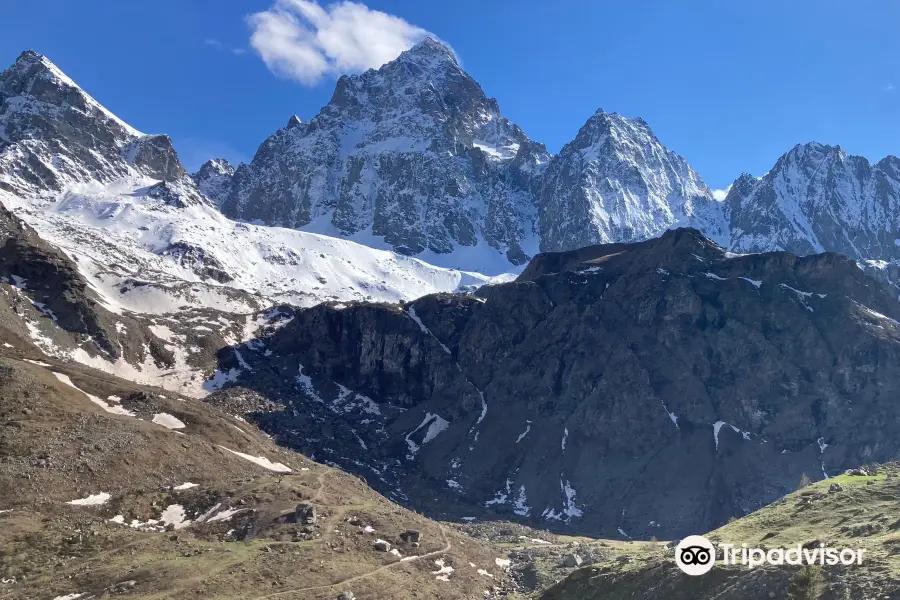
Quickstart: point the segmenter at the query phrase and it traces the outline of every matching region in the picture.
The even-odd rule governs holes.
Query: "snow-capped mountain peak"
[[[145,135],[126,123],[107,109],[81,88],[48,58],[32,50],[24,50],[11,68],[4,72],[4,92],[11,95],[15,92],[24,104],[26,99],[58,106],[65,104],[81,109],[90,116],[95,116],[99,113],[119,126],[128,136],[139,137]]]
[[[745,176],[738,180],[727,199],[734,248],[739,251],[750,252],[778,249],[803,254],[831,250],[856,258],[900,258],[900,171],[897,159],[889,157],[873,165],[864,157],[849,155],[840,147],[811,142],[797,145],[779,159],[771,171],[757,181]]]
[[[201,193],[211,200],[214,204],[218,205],[227,197],[231,190],[231,180],[234,174],[235,170],[228,160],[223,158],[217,158],[210,160],[203,164],[199,170],[191,176]]]
[[[0,187],[26,194],[59,192],[67,185],[93,181],[110,182],[122,177],[145,175],[161,180],[174,181],[186,175],[168,136],[144,134],[122,121],[83,90],[48,59],[32,51],[24,51],[10,68],[0,73]]]
[[[221,208],[227,215],[248,220],[347,237],[404,253],[428,257],[462,252],[475,257],[483,264],[521,264],[537,251],[534,196],[539,177],[549,158],[543,146],[530,141],[520,128],[501,115],[497,101],[487,97],[478,83],[462,70],[449,47],[428,38],[378,69],[340,78],[330,102],[312,119],[277,131],[261,145],[252,162],[236,170],[232,192]]]
[[[685,159],[664,147],[643,120],[624,117],[601,109],[589,118],[573,141],[563,147],[559,155],[553,158],[543,180],[540,199],[541,215],[541,249],[546,250],[562,250],[598,243],[640,240],[655,236],[671,227],[697,226],[719,242],[727,242],[727,230],[722,209],[706,185]]]
[[[138,379],[200,394],[203,381],[192,345],[163,351],[161,361],[150,365],[134,324],[112,322],[141,315],[171,314],[179,322],[188,313],[240,313],[235,322],[254,321],[247,314],[285,301],[298,306],[326,301],[373,300],[398,302],[436,291],[448,292],[478,286],[490,280],[483,275],[433,266],[420,260],[324,235],[231,222],[211,205],[229,194],[234,170],[225,159],[212,159],[188,177],[167,135],[145,135],[125,125],[42,56],[27,51],[13,66],[0,74],[0,203],[33,228],[44,241],[57,247],[78,273],[80,284],[104,313],[106,338],[94,340],[106,353],[79,352],[82,341],[62,334],[54,316],[29,328],[27,335],[46,352]],[[126,331],[134,347],[127,352],[111,353],[117,335]],[[278,134],[289,136],[304,125],[292,122]],[[174,344],[173,338],[160,329],[162,338]]]

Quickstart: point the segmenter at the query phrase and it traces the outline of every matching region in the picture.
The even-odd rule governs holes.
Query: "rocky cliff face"
[[[676,227],[693,226],[718,243],[742,252],[785,250],[800,254],[835,250],[856,259],[895,259],[900,253],[897,216],[900,199],[900,162],[893,156],[873,165],[838,148],[813,143],[797,147],[779,160],[774,169],[760,180],[746,175],[735,182],[726,201],[720,203],[685,159],[663,146],[644,121],[600,110],[589,119],[575,137],[553,158],[499,113],[496,101],[486,98],[478,84],[460,68],[447,47],[428,39],[377,71],[340,79],[331,102],[310,123],[294,118],[265,142],[250,164],[237,168],[231,188],[216,192],[226,215],[275,225],[348,236],[376,237],[395,250],[414,255],[427,251],[444,254],[486,242],[518,266],[537,251],[561,251],[599,243],[640,241]]]
[[[459,65],[449,49],[435,40],[426,40],[380,69],[340,79],[330,103],[308,123],[295,117],[263,143],[252,162],[235,170],[226,160],[212,159],[188,179],[168,136],[141,134],[106,110],[45,58],[28,50],[0,76],[0,187],[20,195],[55,193],[74,183],[114,181],[129,176],[147,176],[189,190],[191,196],[208,198],[231,217],[316,232],[345,236],[412,255],[451,255],[463,249],[455,266],[482,271],[499,254],[507,270],[523,264],[538,251],[566,250],[592,244],[643,240],[676,226],[694,226],[715,241],[740,253],[785,249],[800,255],[832,250],[856,259],[900,260],[900,161],[890,156],[873,165],[836,147],[813,143],[798,146],[781,158],[770,172],[758,179],[745,174],[735,182],[725,202],[717,202],[687,161],[662,145],[644,121],[598,110],[556,157],[551,155],[499,112],[499,107]]]
[[[644,122],[598,112],[556,158],[507,120],[442,45],[427,41],[379,70],[341,79],[330,104],[309,123],[295,118],[262,145],[252,163],[238,168],[213,160],[188,179],[166,136],[145,136],[119,121],[42,57],[26,52],[0,79],[0,197],[81,262],[76,263],[6,211],[0,212],[0,338],[62,358],[103,362],[104,368],[141,365],[161,381],[189,375],[191,389],[220,389],[209,400],[250,415],[281,442],[357,472],[393,498],[459,518],[477,515],[519,519],[607,536],[661,537],[704,530],[773,500],[794,487],[803,473],[815,478],[897,453],[894,398],[900,365],[897,303],[850,260],[834,253],[797,257],[823,249],[892,258],[899,170],[892,157],[874,165],[813,144],[788,154],[763,180],[741,177],[725,204],[717,203],[684,160],[662,147]],[[397,304],[333,303],[260,315],[189,314],[190,303],[249,306],[250,299],[216,296],[229,285],[281,297],[410,299],[429,289],[459,290],[486,281],[338,240],[228,221],[211,208],[207,197],[242,219],[377,238],[406,254],[441,253],[482,246],[501,252],[510,263],[523,264],[539,245],[562,249],[600,241],[617,242],[537,255],[517,280],[467,295],[439,294]],[[208,382],[197,371],[218,348],[218,370]],[[737,256],[723,250],[728,242],[744,251],[790,248],[796,251]],[[138,181],[138,188],[72,185],[123,179]],[[889,285],[898,280],[895,266],[870,264]],[[151,321],[132,315],[138,310],[174,312]],[[129,314],[109,298],[130,299],[138,309]],[[722,243],[718,246],[695,229],[668,229],[691,223]],[[247,343],[238,343],[258,326],[270,329]]]
[[[841,147],[810,143],[797,146],[780,158],[771,171],[759,179],[745,175],[734,184],[726,200],[732,233],[732,247],[739,252],[755,252],[779,249],[801,254],[829,251],[838,252],[857,259],[877,258],[886,259],[900,259],[900,159],[890,156],[872,166],[864,157],[848,155]]]
[[[133,174],[141,174],[163,180],[174,181],[186,174],[167,135],[145,135],[121,121],[87,94],[46,58],[32,51],[25,51],[10,68],[0,73],[0,187],[13,193],[28,194],[59,191],[69,184],[93,181],[107,182]]]
[[[542,181],[539,204],[540,214],[541,249],[545,251],[567,250],[600,243],[637,241],[653,237],[671,227],[690,226],[702,229],[709,237],[728,244],[728,230],[720,204],[685,159],[664,147],[643,120],[627,118],[600,110],[587,121],[574,140],[565,146],[551,161]]]
[[[721,204],[683,158],[663,147],[644,121],[598,111],[552,161],[540,144],[530,141],[519,128],[500,115],[498,106],[459,66],[448,49],[436,41],[426,40],[379,70],[340,79],[331,102],[311,121],[303,124],[296,117],[264,143],[250,164],[238,168],[230,194],[221,206],[226,215],[276,225],[348,235],[370,232],[398,251],[415,255],[427,250],[440,254],[485,243],[504,254],[514,266],[523,263],[538,250],[564,250],[597,243],[644,240],[674,226],[695,226],[725,244],[729,238]]]
[[[485,96],[479,85],[461,69],[449,49],[434,40],[426,40],[378,70],[340,78],[330,103],[312,120],[303,124],[296,117],[262,144],[251,163],[238,168],[233,179],[233,189],[221,208],[226,215],[288,227],[332,231],[348,236],[366,231],[402,253],[417,254],[427,250],[447,254],[458,246],[488,245],[520,265],[534,252],[536,208],[533,200],[540,174],[549,158],[542,145],[532,142],[519,128],[501,115],[496,101]]]
[[[503,515],[609,536],[664,537],[704,530],[764,505],[793,489],[803,473],[814,479],[896,453],[894,389],[900,386],[900,308],[851,261],[834,253],[803,257],[782,252],[734,257],[692,229],[679,229],[644,243],[595,246],[568,253],[539,255],[516,282],[483,288],[474,296],[429,296],[406,305],[324,305],[304,310],[273,336],[221,354],[221,369],[237,373],[234,384],[291,407],[284,413],[257,414],[256,419],[279,440],[363,474],[386,493],[420,507],[461,516]],[[447,488],[444,499],[435,500],[434,486]]]
[[[231,179],[234,174],[234,167],[225,159],[220,158],[210,160],[203,164],[197,173],[191,176],[201,193],[207,197],[218,206],[230,195],[232,186]]]

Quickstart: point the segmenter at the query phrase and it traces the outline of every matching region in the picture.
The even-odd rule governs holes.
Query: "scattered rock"
[[[865,469],[861,468],[857,468],[853,469],[848,469],[844,474],[855,476],[869,476],[869,473]]]
[[[844,487],[837,483],[832,483],[829,487],[829,493],[833,493],[840,492],[844,491]]]
[[[405,542],[411,542],[416,543],[420,542],[420,531],[418,530],[410,529],[405,531],[400,534],[400,538]]]
[[[854,537],[870,536],[880,532],[885,528],[880,523],[864,523],[860,524],[846,525],[841,527],[840,531]]]
[[[563,566],[570,568],[574,568],[580,566],[583,561],[581,557],[577,554],[570,554],[565,556],[563,560]]]
[[[352,591],[341,592],[337,597],[337,600],[356,600],[356,598]]]
[[[295,511],[295,515],[297,523],[310,524],[315,524],[317,520],[317,515],[315,506],[307,503],[301,503],[296,506]]]
[[[120,582],[106,588],[106,591],[110,594],[114,594],[123,593],[133,589],[137,583],[135,580],[129,580]]]
[[[377,550],[383,552],[389,552],[391,549],[391,544],[385,540],[379,539],[373,542],[373,547]]]

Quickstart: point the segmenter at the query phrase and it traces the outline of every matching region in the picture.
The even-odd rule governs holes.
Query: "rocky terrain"
[[[186,176],[168,137],[164,135],[146,135],[125,124],[82,90],[46,58],[32,51],[25,51],[11,67],[0,74],[0,188],[19,194],[58,192],[70,184],[88,181],[109,182],[136,172],[163,181],[174,181]]]
[[[362,234],[382,238],[388,246],[404,254],[451,253],[459,246],[471,247],[483,245],[482,254],[499,253],[513,265],[523,264],[535,251],[536,213],[532,199],[549,156],[542,145],[530,141],[520,128],[501,116],[496,100],[487,98],[478,84],[460,68],[450,49],[429,38],[383,67],[357,76],[342,76],[328,105],[312,120],[302,124],[296,117],[262,144],[251,162],[236,169],[230,194],[219,202],[225,215],[269,224],[345,235]]]
[[[564,146],[558,155],[552,158],[541,184],[539,200],[541,251],[561,251],[602,243],[639,241],[658,235],[668,228],[689,226],[701,229],[708,237],[728,245],[728,227],[721,207],[700,177],[683,158],[662,145],[644,121],[598,110],[583,126],[573,141]]]
[[[216,387],[214,354],[221,348],[250,338],[274,305],[310,305],[325,300],[361,299],[399,301],[430,292],[462,289],[489,281],[489,277],[436,267],[389,251],[376,250],[348,241],[294,231],[236,223],[220,215],[210,199],[230,187],[233,169],[224,161],[212,161],[189,177],[167,137],[141,134],[114,116],[44,57],[27,50],[0,77],[0,202],[4,226],[17,234],[4,237],[3,275],[7,297],[24,319],[24,335],[51,356],[74,360],[131,379],[199,397]]]
[[[678,536],[711,528],[764,506],[793,489],[803,473],[816,480],[872,460],[887,460],[896,456],[894,388],[900,363],[900,306],[849,259],[834,253],[800,257],[783,252],[740,256],[729,253],[694,230],[678,229],[646,242],[597,246],[537,256],[515,282],[484,287],[470,295],[430,295],[407,304],[325,304],[302,310],[272,335],[220,353],[220,371],[233,370],[232,389],[206,398],[210,402],[230,402],[233,397],[252,398],[245,413],[281,443],[363,475],[373,486],[399,501],[455,518],[490,515],[622,539]],[[282,410],[259,409],[262,399],[285,405]]]
[[[827,574],[830,599],[892,593],[894,478],[845,479],[844,469],[896,459],[900,365],[896,205],[900,196],[895,158],[872,165],[835,147],[808,144],[793,149],[762,179],[743,175],[719,202],[685,160],[664,147],[642,120],[598,111],[556,157],[510,122],[443,44],[428,39],[378,70],[340,79],[330,104],[307,123],[294,116],[243,166],[216,159],[189,175],[167,136],[142,134],[115,117],[44,57],[27,50],[0,78],[0,453],[0,594],[5,597],[328,598],[509,598],[678,597],[665,540],[703,531],[746,537],[790,535],[871,541],[880,547],[870,571]],[[723,570],[687,589],[707,597],[750,598],[760,590],[783,595],[796,574],[781,570],[740,573]],[[814,485],[787,499],[802,479]]]
[[[450,49],[433,40],[426,40],[378,70],[341,78],[330,102],[308,123],[295,117],[263,143],[250,163],[239,167],[229,181],[226,168],[218,172],[214,198],[227,216],[355,239],[443,263],[486,271],[519,267],[538,251],[563,251],[598,243],[640,241],[676,227],[695,227],[720,244],[741,252],[784,250],[801,255],[833,250],[859,260],[899,258],[896,238],[900,182],[897,158],[890,156],[873,165],[861,157],[848,155],[839,147],[811,143],[794,147],[762,178],[744,175],[734,182],[725,201],[719,201],[685,159],[661,144],[644,120],[598,110],[555,157],[500,114],[497,101],[486,97],[480,86],[461,69]]]
[[[737,252],[755,252],[778,249],[800,254],[834,251],[854,258],[891,260],[900,257],[900,239],[897,235],[900,204],[900,159],[892,155],[872,165],[863,157],[848,155],[841,147],[811,143],[797,146],[780,158],[771,171],[759,179],[745,175],[734,183],[725,201],[731,224],[731,246]]]
[[[148,388],[92,370],[42,357],[35,349],[15,350],[0,347],[0,457],[0,596],[6,598],[269,598],[335,599],[342,593],[361,599],[497,597],[507,580],[508,552],[388,502],[358,479],[279,447],[238,417],[158,388]]]

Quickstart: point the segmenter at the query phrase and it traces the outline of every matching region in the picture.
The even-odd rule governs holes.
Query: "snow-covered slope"
[[[809,143],[797,146],[779,159],[771,171],[759,179],[745,175],[736,181],[726,199],[732,231],[732,246],[736,251],[755,252],[770,250],[786,250],[800,255],[833,250],[857,259],[900,259],[900,159],[891,155],[872,166],[864,157],[849,155],[838,146]]]
[[[259,329],[285,317],[271,307],[285,303],[306,306],[326,301],[403,301],[431,293],[465,290],[493,280],[488,276],[433,266],[415,258],[319,234],[234,222],[219,213],[213,201],[230,188],[232,169],[225,161],[209,161],[195,176],[188,176],[167,136],[142,134],[120,120],[82,90],[47,59],[33,52],[24,52],[10,69],[0,73],[0,202],[63,254],[40,247],[46,262],[63,264],[79,300],[64,316],[45,311],[46,281],[21,276],[27,265],[11,264],[0,288],[16,306],[35,307],[19,313],[18,338],[57,359],[78,361],[130,379],[194,395],[202,395],[227,381],[227,374],[209,372],[217,351],[255,335]],[[79,326],[79,313],[91,318],[91,327]],[[504,259],[497,263],[498,272],[511,265]]]
[[[414,256],[426,252],[444,255],[482,246],[503,258],[507,266],[522,264],[537,251],[535,194],[539,177],[549,158],[543,146],[530,141],[520,128],[501,115],[496,100],[486,97],[478,83],[462,70],[448,47],[428,38],[378,70],[369,70],[361,75],[341,77],[329,104],[311,121],[303,123],[295,117],[262,144],[251,163],[237,168],[230,195],[220,203],[224,214],[244,220],[353,237]],[[487,250],[475,253],[477,259],[490,254]]]
[[[553,159],[504,116],[443,44],[427,39],[380,69],[340,79],[330,103],[309,123],[296,117],[263,143],[252,162],[235,170],[225,160],[212,160],[188,177],[167,135],[145,135],[119,120],[45,58],[28,50],[0,76],[0,188],[3,201],[49,240],[66,250],[111,305],[138,312],[169,312],[185,306],[208,306],[242,313],[282,300],[305,305],[324,300],[398,300],[480,284],[513,271],[538,250],[562,250],[600,242],[641,240],[678,226],[694,226],[721,244],[742,251],[785,249],[800,253],[834,249],[859,259],[900,258],[900,163],[892,156],[873,166],[836,148],[811,144],[793,149],[761,181],[746,176],[735,183],[726,202],[719,202],[685,160],[662,145],[644,121],[598,111]],[[248,222],[282,226],[274,228],[228,221],[214,207]]]
[[[452,291],[490,281],[486,276],[435,267],[420,260],[334,238],[282,228],[258,226],[230,221],[208,204],[200,203],[179,207],[151,194],[157,181],[146,178],[128,178],[106,185],[95,183],[69,186],[50,202],[0,192],[0,199],[46,239],[70,254],[111,307],[146,313],[173,312],[186,305],[247,313],[260,305],[246,302],[247,295],[235,296],[233,289],[258,297],[261,303],[285,302],[303,306],[327,300],[367,300],[396,302],[439,291]],[[168,187],[174,196],[191,192],[172,183]]]
[[[42,237],[68,252],[110,305],[135,312],[169,312],[185,306],[201,306],[243,312],[259,308],[259,304],[283,302],[306,305],[325,300],[356,300],[397,301],[486,282],[488,277],[435,267],[416,259],[346,241],[298,231],[236,223],[222,216],[210,202],[229,189],[233,168],[224,160],[211,160],[195,175],[188,178],[167,136],[147,136],[124,123],[81,89],[46,58],[28,50],[0,78],[0,200],[33,226]]]
[[[721,204],[713,199],[711,191],[684,158],[664,147],[643,120],[628,118],[598,110],[583,126],[574,140],[568,144],[552,159],[543,179],[540,197],[541,249],[549,251],[567,250],[599,243],[638,241],[659,235],[668,228],[694,226],[717,242],[727,245],[728,235]]]

